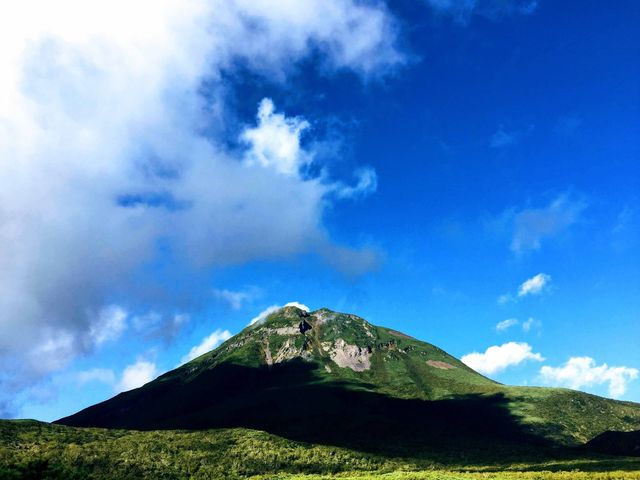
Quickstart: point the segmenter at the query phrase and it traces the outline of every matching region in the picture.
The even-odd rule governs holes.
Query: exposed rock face
[[[322,337],[322,333],[327,326],[327,322],[338,320],[338,314],[323,309],[311,314],[290,307],[281,310],[281,317],[293,320],[291,325],[259,326],[248,335],[253,338],[261,344],[264,362],[270,367],[275,364],[286,362],[298,358],[305,360],[310,360],[316,355],[330,358],[339,368],[348,368],[356,372],[362,372],[371,368],[371,356],[373,352],[371,346],[360,346],[356,344],[350,344],[341,338],[331,341],[319,341],[318,335]],[[375,335],[368,324],[355,315],[343,315],[340,320],[349,324],[353,322],[363,322],[363,331],[368,338],[375,339]],[[272,352],[269,340],[274,335],[286,338],[276,352]],[[339,326],[333,325],[330,331],[336,331]],[[331,372],[331,367],[325,366],[326,371]],[[312,335],[313,329],[317,330],[316,334]],[[300,340],[304,338],[302,346]]]
[[[287,339],[277,352],[274,359],[274,363],[280,363],[284,361],[290,360],[299,356],[301,352],[295,345],[294,341],[291,339]]]
[[[330,349],[330,357],[340,368],[349,368],[357,372],[365,371],[371,368],[370,358],[371,354],[370,349],[348,344],[342,339],[337,339],[332,349]]]
[[[317,320],[318,324],[323,324],[329,321],[333,320],[337,317],[336,313],[325,309],[321,309],[313,313],[313,315]]]
[[[456,368],[452,365],[448,363],[442,361],[430,360],[429,360],[425,362],[430,366],[439,369],[444,370],[448,370]]]
[[[263,348],[265,356],[265,360],[268,366],[270,367],[273,363],[272,355],[271,355],[269,343],[268,338],[263,345]]]
[[[294,326],[290,326],[292,327],[284,327],[273,329],[269,329],[268,332],[272,332],[278,335],[286,336],[289,335],[295,335],[300,333],[300,330]]]

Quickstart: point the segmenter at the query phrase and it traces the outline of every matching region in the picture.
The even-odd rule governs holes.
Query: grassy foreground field
[[[322,480],[326,479],[353,480],[365,480],[369,479],[378,480],[626,480],[631,479],[636,480],[640,478],[638,472],[613,471],[609,472],[552,471],[514,471],[476,472],[462,472],[447,470],[432,470],[434,471],[410,472],[399,471],[388,473],[367,472],[352,474],[322,475],[272,475],[252,477],[253,479],[296,480]]]
[[[326,479],[347,480],[365,480],[369,479],[378,480],[626,480],[631,479],[635,480],[639,478],[637,472],[614,471],[605,473],[566,471],[561,472],[539,471],[475,473],[440,470],[441,471],[418,472],[366,473],[357,474],[319,475],[273,475],[253,477],[253,479],[296,480],[322,480]]]
[[[490,461],[484,451],[471,455],[461,452],[435,453],[428,450],[417,458],[399,455],[392,457],[324,445],[315,445],[292,441],[260,431],[244,429],[219,429],[195,432],[173,431],[136,431],[75,428],[24,420],[20,421],[0,421],[0,478],[5,479],[120,479],[143,478],[166,479],[254,478],[259,479],[310,479],[333,478],[349,479],[456,480],[470,479],[556,480],[570,479],[585,480],[640,480],[640,458],[588,456],[568,451],[552,455],[533,452],[527,456],[510,452],[495,452]]]

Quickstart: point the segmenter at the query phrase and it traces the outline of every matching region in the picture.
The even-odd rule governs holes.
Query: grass
[[[428,472],[403,472],[381,473],[343,474],[330,476],[324,475],[292,475],[284,474],[252,477],[253,479],[294,480],[321,480],[326,479],[359,480],[373,479],[378,480],[638,480],[637,472],[626,472],[622,471],[598,473],[594,472],[578,472],[574,471],[558,472],[543,471],[539,472],[502,472],[480,473],[441,471],[432,471]]]
[[[320,479],[324,478],[357,479],[451,479],[575,480],[636,480],[640,478],[640,458],[568,455],[551,458],[529,458],[524,462],[514,458],[492,463],[472,462],[463,456],[449,456],[427,451],[418,456],[386,456],[331,446],[296,442],[260,431],[245,429],[219,429],[195,432],[177,431],[134,431],[68,427],[32,421],[0,421],[0,479],[127,479],[131,478],[178,479],[242,478],[271,479]]]

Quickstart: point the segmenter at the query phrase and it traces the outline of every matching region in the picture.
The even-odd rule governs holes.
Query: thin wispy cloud
[[[254,301],[260,293],[260,289],[254,287],[238,291],[226,289],[213,289],[212,293],[214,297],[226,303],[234,310],[239,310],[247,303]]]
[[[164,343],[169,343],[174,340],[191,318],[189,314],[183,313],[160,313],[156,311],[150,311],[144,314],[135,316],[130,320],[134,330],[144,338],[150,340],[161,339]]]
[[[489,141],[490,148],[499,149],[504,149],[515,146],[522,141],[522,139],[529,135],[533,132],[534,127],[530,126],[525,129],[519,130],[508,130],[501,124],[498,129],[491,137]]]
[[[498,295],[497,302],[500,305],[505,305],[516,301],[516,300],[512,294],[508,293]]]
[[[531,317],[526,320],[526,321],[522,322],[522,325],[521,325],[523,332],[527,333],[535,329],[539,329],[538,330],[542,328],[542,322],[538,320]]]
[[[354,172],[354,177],[356,178],[356,182],[352,185],[341,182],[335,184],[334,193],[338,198],[346,199],[362,197],[373,193],[376,191],[378,183],[377,175],[374,169],[369,167],[363,167]]]
[[[509,292],[499,295],[496,302],[500,305],[506,305],[512,303],[516,303],[526,297],[539,295],[550,289],[551,281],[552,279],[550,275],[545,273],[539,273],[521,283],[517,290],[517,293],[513,294]]]
[[[514,318],[509,318],[511,319],[506,319],[497,323],[495,327],[495,329],[499,332],[503,332],[507,330],[513,326],[518,324],[519,322],[518,320]]]
[[[127,323],[128,313],[121,307],[117,305],[111,305],[102,309],[91,323],[89,329],[89,335],[93,343],[97,346],[99,346],[106,342],[118,340],[127,327]]]
[[[511,207],[506,209],[500,214],[489,218],[484,221],[484,228],[493,235],[508,236],[510,240],[509,248],[516,256],[540,250],[544,243],[550,243],[553,238],[561,235],[582,221],[584,213],[589,204],[581,197],[566,193],[557,196],[545,205],[538,207]]]
[[[543,241],[557,235],[577,223],[587,206],[586,202],[571,198],[567,195],[561,195],[544,207],[538,208],[528,208],[513,212],[512,222],[513,226],[513,234],[510,247],[513,252],[518,254],[540,249]]]
[[[498,322],[495,326],[496,331],[499,333],[505,332],[515,326],[520,325],[522,332],[528,333],[535,329],[540,329],[543,323],[538,320],[531,317],[526,320],[521,322],[518,318],[511,318]]]
[[[539,3],[535,0],[425,0],[437,14],[450,16],[457,22],[463,25],[468,24],[474,15],[476,15],[496,21],[508,16],[521,15],[529,15],[535,12]]]
[[[640,215],[638,207],[633,207],[629,205],[625,205],[616,216],[614,222],[610,235],[612,248],[616,251],[625,251],[633,248],[640,244]]]
[[[93,369],[79,372],[76,377],[76,380],[81,384],[98,381],[99,382],[112,385],[116,383],[116,376],[113,370],[109,369],[99,368],[95,368]]]
[[[551,281],[551,276],[547,274],[543,273],[539,273],[534,276],[524,281],[520,286],[518,290],[518,297],[522,298],[528,296],[541,294],[545,289],[547,289]]]

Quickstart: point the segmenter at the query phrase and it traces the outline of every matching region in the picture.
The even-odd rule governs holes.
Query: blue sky
[[[0,57],[7,100],[0,104],[0,261],[6,266],[0,276],[0,366],[0,416],[53,420],[148,380],[237,332],[266,308],[297,300],[312,309],[324,307],[351,312],[435,344],[501,382],[525,385],[561,385],[640,403],[640,180],[638,128],[640,124],[640,6],[633,2],[471,0],[467,1],[323,2],[169,2],[128,9],[124,2],[94,2],[98,14],[69,0],[50,13],[16,6],[6,22]]]

